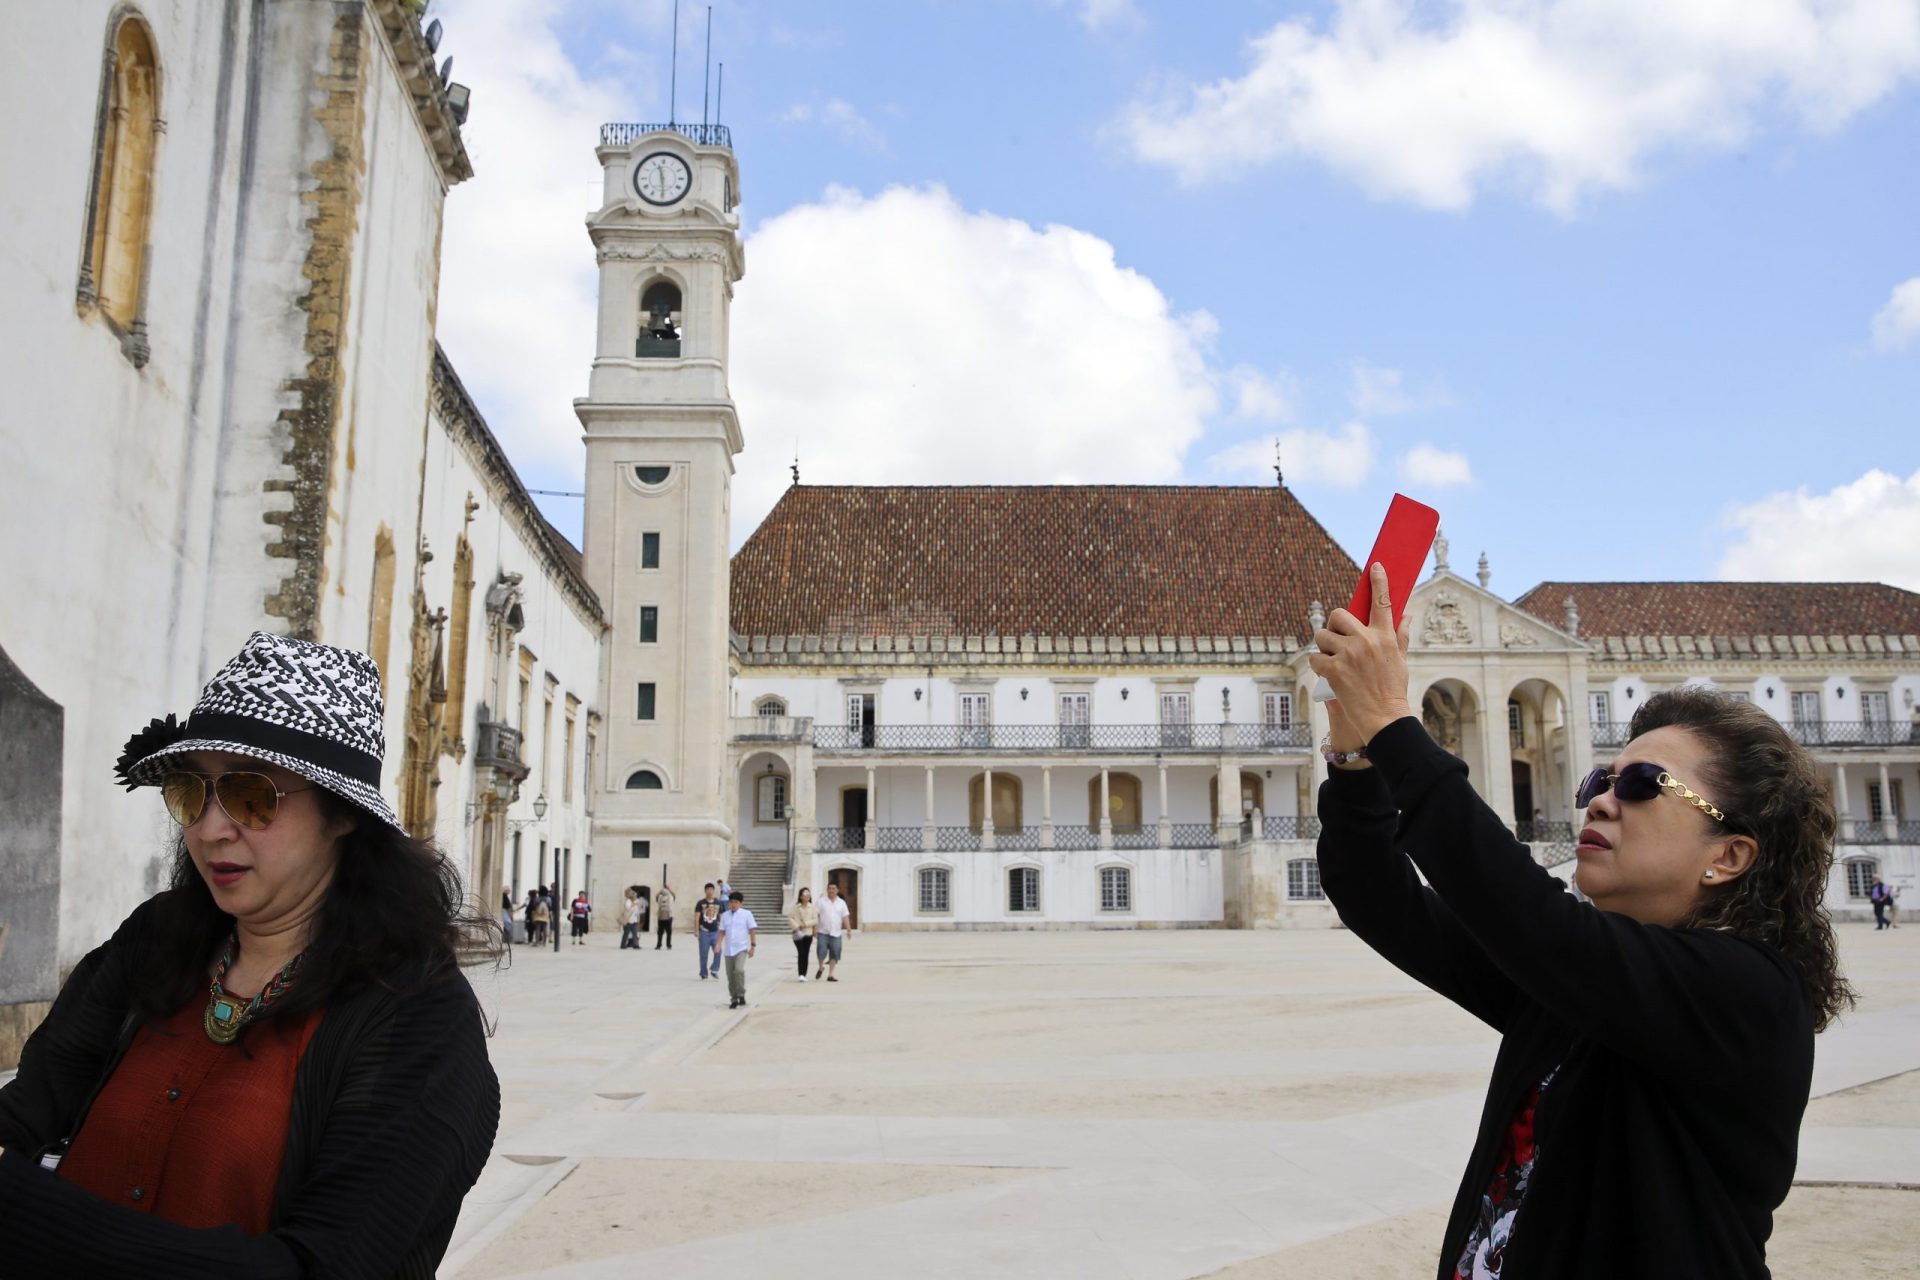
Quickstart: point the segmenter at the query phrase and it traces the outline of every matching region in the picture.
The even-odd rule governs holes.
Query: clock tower
[[[727,129],[719,125],[604,125],[596,154],[603,168],[602,206],[586,219],[600,274],[597,340],[587,397],[574,402],[586,442],[585,567],[612,625],[602,656],[605,722],[594,762],[593,896],[611,906],[627,884],[670,885],[687,902],[727,868],[735,837],[726,807],[729,656],[729,510],[733,458],[744,446],[728,382],[729,308],[745,264],[735,211],[740,180]]]

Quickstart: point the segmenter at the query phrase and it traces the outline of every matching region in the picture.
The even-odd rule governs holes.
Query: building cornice
[[[845,668],[1029,668],[1038,667],[1083,668],[1117,665],[1148,667],[1232,667],[1296,665],[1306,652],[1295,637],[990,635],[984,636],[918,635],[806,635],[740,636],[730,637],[734,659],[745,667]]]
[[[403,0],[368,0],[368,7],[393,54],[417,118],[428,141],[444,186],[451,187],[474,175],[452,108],[419,24],[418,7]]]

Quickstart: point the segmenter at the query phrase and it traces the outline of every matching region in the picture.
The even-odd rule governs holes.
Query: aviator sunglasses
[[[1637,762],[1623,766],[1615,773],[1599,767],[1589,773],[1579,786],[1575,798],[1575,809],[1585,810],[1595,798],[1611,789],[1622,802],[1635,803],[1651,800],[1665,790],[1686,801],[1716,821],[1724,823],[1726,819],[1722,811],[1676,779],[1659,765],[1647,762]]]
[[[263,830],[275,819],[281,797],[312,789],[280,790],[271,778],[261,773],[239,771],[210,776],[186,772],[171,772],[162,779],[161,788],[165,807],[172,818],[183,828],[190,827],[203,815],[210,792],[222,811],[239,826],[254,831]]]

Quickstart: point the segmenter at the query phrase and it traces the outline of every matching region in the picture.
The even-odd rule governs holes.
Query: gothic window
[[[127,336],[124,348],[137,367],[146,363],[143,295],[156,146],[161,129],[157,60],[151,32],[143,20],[128,13],[113,31],[105,60],[96,126],[93,177],[89,198],[78,300],[83,307],[98,305],[103,315]]]
[[[630,775],[626,780],[625,787],[630,790],[662,790],[662,781],[658,774],[650,770],[639,770]]]
[[[658,280],[647,286],[641,297],[640,331],[636,343],[636,356],[641,357],[676,358],[681,355],[681,328],[682,298],[679,288],[669,280]]]

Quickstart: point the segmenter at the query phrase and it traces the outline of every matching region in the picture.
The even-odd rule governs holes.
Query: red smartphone
[[[1438,531],[1439,515],[1438,511],[1396,492],[1369,556],[1362,562],[1360,578],[1347,608],[1355,617],[1368,622],[1372,617],[1371,564],[1381,563],[1388,574],[1393,623],[1397,629]],[[1334,695],[1331,684],[1323,677],[1317,681],[1313,694],[1314,701],[1330,701]]]
[[[1393,624],[1398,627],[1437,534],[1440,517],[1436,510],[1396,492],[1370,553],[1362,563],[1359,581],[1347,610],[1363,622],[1370,622],[1372,607],[1370,568],[1373,563],[1382,564],[1388,574]]]

